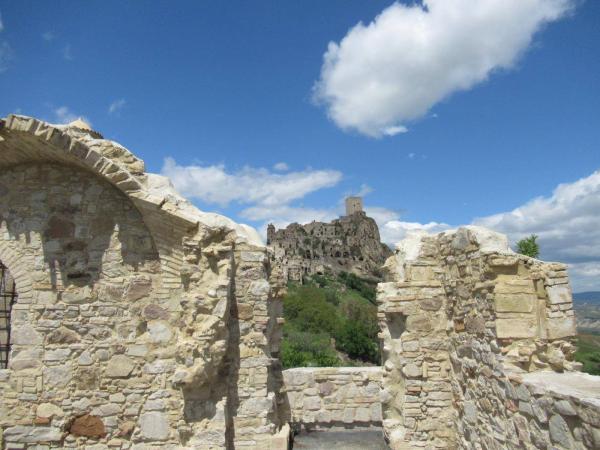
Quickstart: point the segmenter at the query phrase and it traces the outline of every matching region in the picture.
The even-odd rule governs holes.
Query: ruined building
[[[399,244],[382,269],[387,280],[378,284],[378,314],[383,350],[382,367],[301,368],[282,371],[279,361],[284,265],[272,264],[255,230],[218,215],[199,211],[175,192],[166,178],[145,172],[143,161],[115,142],[106,140],[82,122],[60,127],[28,117],[12,115],[0,121],[0,449],[86,449],[90,450],[213,449],[287,450],[291,429],[377,429],[393,449],[600,449],[600,378],[580,373],[578,364],[573,361],[575,326],[569,282],[564,264],[543,262],[511,252],[503,235],[471,226],[434,235],[413,235]],[[337,241],[337,249],[350,251],[365,235],[373,239],[372,255],[384,253],[373,245],[379,238],[354,200],[348,215],[330,224],[312,225],[322,240],[337,227],[356,227],[353,244]]]
[[[284,229],[276,230],[272,223],[267,226],[267,243],[272,249],[272,263],[280,267],[286,280],[301,282],[305,275],[346,272],[351,272],[365,278],[380,279],[380,268],[392,252],[386,245],[381,243],[377,223],[363,211],[362,198],[349,196],[346,200],[346,215],[329,223],[318,222],[314,221],[305,225],[294,223]]]

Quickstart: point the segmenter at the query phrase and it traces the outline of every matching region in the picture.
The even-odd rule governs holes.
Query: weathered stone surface
[[[106,368],[105,375],[109,377],[120,378],[128,377],[132,372],[136,364],[128,357],[123,355],[116,355],[111,358],[108,362]]]
[[[169,320],[169,312],[159,306],[154,304],[150,304],[145,307],[143,311],[144,317],[148,320],[156,320],[160,319]]]
[[[304,275],[309,274],[350,272],[371,278],[381,278],[380,268],[391,253],[390,249],[381,242],[378,227],[375,221],[364,213],[362,207],[328,223],[314,221],[303,226],[295,223],[277,231],[271,223],[267,230],[267,243],[272,249],[271,258],[272,264],[280,267],[286,281],[301,281]]]
[[[76,418],[72,423],[69,428],[69,433],[70,433],[76,436],[96,437],[103,437],[106,433],[105,429],[104,424],[100,418],[92,415],[87,414]]]
[[[520,448],[573,448],[575,444],[587,449],[595,448],[588,424],[600,419],[600,377],[596,383],[572,372],[557,374],[551,370],[570,370],[573,366],[571,337],[575,335],[571,298],[565,268],[510,253],[505,238],[487,240],[486,233],[470,228],[431,236],[424,233],[415,234],[397,246],[398,252],[393,261],[386,264],[390,271],[390,281],[378,287],[379,320],[383,338],[384,374],[381,395],[384,428],[392,449],[417,448],[513,449]],[[428,313],[426,302],[439,287],[437,295],[447,307]],[[430,267],[432,277],[411,277],[422,267]],[[560,382],[548,376],[564,376]]]
[[[46,418],[50,418],[54,416],[61,416],[64,414],[63,410],[59,407],[53,404],[49,403],[42,403],[37,406],[36,413],[36,417]]]
[[[80,336],[75,332],[66,328],[62,327],[57,329],[48,335],[47,342],[50,344],[71,344],[76,343],[80,341]]]
[[[168,420],[165,414],[160,412],[149,412],[141,414],[139,421],[140,432],[142,439],[164,441],[169,437],[169,425]]]
[[[496,320],[496,331],[498,338],[506,339],[511,338],[528,338],[535,337],[536,331],[536,320],[532,317],[530,318],[505,318]]]
[[[3,434],[4,440],[8,442],[25,443],[39,443],[60,441],[63,435],[60,429],[55,427],[27,426],[20,425],[20,426],[9,427],[5,429]]]
[[[572,303],[572,295],[570,287],[568,284],[559,284],[561,285],[548,286],[546,290],[548,297],[548,301],[552,304]]]

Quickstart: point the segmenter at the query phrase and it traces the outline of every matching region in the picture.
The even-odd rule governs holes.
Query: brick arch
[[[151,235],[159,255],[165,279],[166,290],[181,286],[180,270],[183,260],[182,238],[198,231],[198,221],[181,212],[167,202],[165,198],[153,194],[147,187],[143,161],[115,142],[103,139],[101,135],[93,131],[75,127],[54,125],[29,117],[17,115],[9,115],[4,121],[0,120],[0,169],[23,163],[44,162],[72,165],[91,172],[115,187],[129,199],[140,213]]]

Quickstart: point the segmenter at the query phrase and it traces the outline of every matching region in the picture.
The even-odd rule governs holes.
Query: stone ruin
[[[3,448],[28,448],[45,442],[50,448],[82,448],[97,443],[102,448],[287,448],[287,434],[279,415],[281,368],[277,358],[281,309],[277,280],[269,284],[272,273],[266,250],[255,231],[216,214],[202,213],[179,196],[165,178],[144,172],[144,163],[117,143],[109,141],[80,123],[69,126],[56,126],[23,116],[11,116],[0,122],[0,259],[15,280],[17,297],[10,313],[10,355],[8,367],[0,371],[0,420]]]
[[[283,267],[276,264],[254,230],[219,215],[201,212],[175,192],[167,179],[144,171],[144,162],[118,144],[105,139],[82,122],[60,127],[19,115],[0,120],[0,292],[4,306],[0,320],[0,345],[9,351],[0,361],[0,449],[84,448],[89,449],[288,449],[290,429],[364,428],[380,425],[392,449],[600,448],[600,378],[580,373],[573,359],[575,322],[565,265],[543,262],[510,252],[504,236],[471,226],[433,236],[418,233],[401,242],[382,268],[387,280],[378,285],[378,301],[383,355],[382,368],[304,368],[282,371],[278,358],[282,322]]]
[[[304,225],[293,223],[282,229],[278,230],[270,223],[267,229],[267,245],[271,247],[271,263],[280,268],[284,281],[302,282],[304,277],[317,274],[338,274],[342,272],[353,273],[361,277],[377,281],[381,280],[380,268],[392,252],[386,245],[381,243],[379,231],[376,222],[363,211],[362,199],[358,197],[349,197],[345,199],[346,215],[327,223],[314,221]]]

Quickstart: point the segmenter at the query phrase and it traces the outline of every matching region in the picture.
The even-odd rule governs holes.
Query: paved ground
[[[293,450],[390,450],[383,438],[382,428],[371,427],[360,430],[331,429],[329,430],[308,432],[304,431],[294,437]]]

